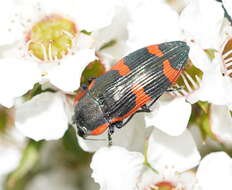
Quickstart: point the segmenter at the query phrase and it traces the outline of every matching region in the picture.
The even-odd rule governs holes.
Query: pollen
[[[61,59],[70,52],[70,50],[73,46],[74,44],[74,40],[78,32],[77,28],[74,22],[72,22],[72,21],[57,15],[50,15],[37,22],[28,33],[26,37],[26,41],[28,45],[27,47],[30,54],[32,56],[37,59],[44,61],[55,61]]]

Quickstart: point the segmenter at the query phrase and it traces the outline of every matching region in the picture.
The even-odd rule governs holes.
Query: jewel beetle
[[[175,83],[188,59],[189,47],[185,42],[179,41],[174,41],[148,46],[131,53],[117,62],[107,73],[95,79],[90,80],[88,86],[82,86],[82,92],[76,98],[76,102],[74,112],[73,121],[76,125],[78,135],[84,138],[90,135],[100,135],[108,129],[108,136],[109,144],[111,144],[111,136],[113,133],[115,128],[120,128],[126,125],[135,114],[141,112],[150,112],[151,107],[159,97],[171,87]]]

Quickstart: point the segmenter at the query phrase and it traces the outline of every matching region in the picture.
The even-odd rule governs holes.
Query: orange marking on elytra
[[[84,95],[85,95],[86,91],[87,90],[82,90],[82,88],[79,92],[79,89],[74,99],[74,104],[75,106]]]
[[[121,121],[128,117],[134,113],[142,106],[148,102],[150,99],[151,101],[151,97],[144,92],[144,88],[142,86],[138,85],[137,85],[132,88],[132,93],[135,94],[136,98],[136,103],[135,107],[132,108],[129,112],[124,115],[124,116],[111,119],[112,124],[114,122]]]
[[[181,72],[181,70],[177,70],[172,67],[170,62],[168,61],[170,60],[165,60],[163,63],[163,71],[164,75],[168,78],[171,83],[175,83],[178,77]]]
[[[106,123],[98,127],[94,130],[92,131],[90,135],[97,135],[102,134],[105,130],[106,132],[107,127],[108,129],[109,123]]]
[[[164,55],[162,51],[159,49],[159,45],[151,45],[147,47],[148,52],[159,57],[163,56]]]
[[[118,71],[121,76],[127,75],[131,70],[130,69],[125,63],[124,59],[119,60],[114,66],[112,66],[111,70],[115,70]]]

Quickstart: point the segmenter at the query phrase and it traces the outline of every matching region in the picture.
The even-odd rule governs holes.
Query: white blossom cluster
[[[12,119],[9,129],[2,134],[0,129],[0,188],[7,175],[19,165],[22,151],[25,147],[28,138],[38,141],[45,141],[61,139],[71,124],[74,107],[74,96],[80,86],[82,73],[88,64],[97,60],[101,62],[107,70],[118,60],[129,53],[143,47],[154,44],[177,40],[185,41],[190,46],[189,59],[190,68],[184,71],[176,85],[180,90],[165,94],[154,105],[151,113],[136,115],[128,124],[113,135],[113,146],[107,147],[107,141],[87,141],[77,136],[79,145],[83,150],[94,153],[91,163],[92,177],[100,186],[100,190],[117,190],[121,189],[132,190],[209,190],[230,189],[232,185],[232,157],[228,154],[232,152],[232,70],[232,0],[224,0],[220,2],[215,0],[49,0],[7,0],[0,8],[0,90],[0,101],[1,109],[8,110],[9,114]],[[41,175],[40,180],[53,183],[50,188],[46,185],[37,188],[31,184],[31,189],[75,189],[70,186],[62,186],[62,177],[53,175],[50,181]],[[107,139],[107,134],[94,137],[101,139]],[[200,108],[204,115],[197,116]],[[34,93],[39,85],[39,93]]]

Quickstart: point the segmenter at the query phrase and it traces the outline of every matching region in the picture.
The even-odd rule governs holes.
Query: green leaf
[[[7,126],[8,118],[7,109],[4,109],[2,106],[0,109],[0,133],[3,132],[5,132]]]
[[[77,141],[76,131],[75,131],[73,127],[70,126],[69,128],[62,139],[62,144],[63,142],[64,150],[63,148],[64,154],[63,152],[64,159],[67,163],[65,164],[67,164],[73,168],[80,165],[88,165],[92,154],[89,153],[82,150]]]
[[[110,47],[116,44],[118,42],[114,39],[110,40],[110,41],[105,43],[101,46],[99,50],[102,50]]]
[[[96,60],[92,62],[88,64],[88,65],[84,70],[82,74],[81,80],[81,84],[85,84],[88,85],[88,79],[92,78],[96,78],[104,74],[105,72],[105,68],[103,64],[98,60]]]
[[[214,49],[206,49],[204,50],[210,59],[211,60],[213,60],[215,57],[216,50]]]
[[[86,30],[81,30],[80,32],[87,35],[91,35],[93,33]]]
[[[55,92],[54,90],[49,88],[48,89],[44,89],[43,91],[41,84],[37,83],[36,83],[31,90],[28,91],[23,97],[25,101],[29,101],[30,100],[35,96],[44,92]]]
[[[192,105],[192,111],[190,119],[190,125],[197,125],[199,128],[200,129],[203,140],[204,140],[208,137],[210,137],[212,139],[217,141],[217,139],[211,129],[210,116],[211,116],[210,111],[210,107],[211,105],[207,102],[202,102],[200,101]]]
[[[205,113],[207,113],[209,110],[209,106],[210,106],[208,102],[198,101],[197,103],[201,108],[204,112]]]

